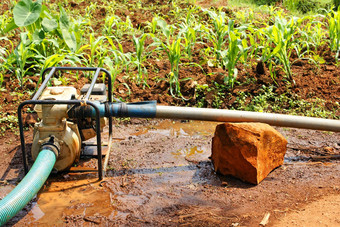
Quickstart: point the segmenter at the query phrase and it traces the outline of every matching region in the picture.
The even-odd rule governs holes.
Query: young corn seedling
[[[167,40],[163,41],[161,39],[154,37],[154,41],[153,46],[157,46],[156,49],[165,51],[170,63],[169,84],[170,82],[170,92],[172,96],[178,96],[183,98],[180,89],[179,70],[180,60],[182,55],[181,48],[181,43],[182,39],[178,36],[173,35],[174,31],[174,27],[167,24],[164,20],[160,19],[157,22],[157,23],[166,39]]]
[[[171,95],[174,96],[178,95],[178,96],[182,97],[181,90],[180,92],[179,72],[179,67],[181,55],[181,40],[180,38],[173,41],[168,46],[162,45],[167,55],[170,62],[171,67],[169,75],[170,91]]]
[[[269,42],[266,45],[271,42],[275,46],[267,57],[274,57],[278,58],[281,64],[283,64],[283,69],[287,76],[289,81],[295,84],[292,76],[291,65],[289,58],[290,58],[292,51],[297,41],[294,36],[297,32],[297,27],[301,24],[301,20],[297,20],[293,18],[289,21],[282,17],[275,17],[275,24],[265,29],[265,34]]]
[[[183,39],[184,41],[184,49],[187,54],[189,59],[191,59],[192,55],[192,52],[196,42],[196,30],[194,28],[188,27],[183,31],[184,35]]]
[[[127,16],[125,21],[124,21],[119,17],[115,15],[111,15],[113,16],[109,17],[105,20],[104,31],[105,35],[109,36],[113,36],[119,39],[123,37],[123,35],[128,34],[132,34],[134,30],[132,23],[129,17],[130,16]]]
[[[159,19],[158,17],[153,17],[150,23],[148,20],[146,28],[147,27],[149,29],[150,33],[155,34],[157,29],[157,24],[159,23],[157,23]]]
[[[28,38],[27,33],[21,33],[20,35],[21,39],[20,44],[16,47],[14,51],[9,58],[13,58],[16,65],[16,67],[14,70],[20,86],[22,87],[25,82],[26,82],[27,78],[25,78],[25,76],[30,69],[34,67],[36,63],[29,59],[34,59],[35,55],[34,54],[31,50],[29,44],[30,46],[30,42]],[[31,65],[28,68],[27,65]]]
[[[10,50],[7,49],[9,48],[1,47],[0,48],[0,88],[1,88],[4,78],[4,73],[8,70],[10,70],[10,65],[11,67],[12,63],[8,57],[9,55],[10,57]],[[11,48],[13,51],[13,44],[10,40],[5,37],[0,37],[0,41],[5,40],[9,42],[10,42],[12,48]]]
[[[330,40],[330,44],[331,50],[336,52],[335,58],[337,62],[339,61],[340,47],[340,10],[339,8],[337,12],[334,11],[328,14],[327,18],[328,20],[328,27]]]
[[[306,48],[306,53],[311,53],[312,49],[316,50],[321,46],[323,46],[326,42],[326,31],[322,27],[326,25],[325,24],[319,21],[312,21],[308,23],[305,26],[299,30],[299,34],[301,34],[300,42],[304,43],[306,45],[301,45]],[[305,19],[314,19],[312,18],[306,17]]]
[[[179,69],[180,61],[182,55],[181,50],[181,38],[177,38],[177,39],[165,43],[161,41],[160,40],[156,41],[157,45],[159,46],[158,49],[165,51],[170,63],[170,71],[168,75],[169,79],[170,89],[170,94],[173,96],[178,96],[182,98],[184,98],[183,97],[180,90]]]
[[[101,47],[105,38],[104,36],[101,36],[97,38],[95,38],[93,32],[90,36],[89,44],[82,47],[83,50],[88,49],[90,50],[89,54],[86,54],[88,60],[87,61],[87,65],[90,66],[94,66],[95,64],[99,67],[101,67],[101,63],[102,63],[105,56],[107,52],[107,50]]]
[[[116,50],[117,51],[113,51],[111,56],[109,56],[105,57],[104,62],[105,67],[107,67],[111,75],[112,88],[113,86],[114,88],[114,84],[118,75],[123,72],[128,62],[125,58],[125,55],[122,53]],[[102,79],[105,81],[105,78]]]
[[[223,67],[227,69],[228,71],[228,77],[224,77],[224,83],[229,86],[233,87],[235,81],[237,76],[238,72],[236,65],[242,57],[244,61],[245,60],[249,48],[247,47],[247,43],[245,39],[241,40],[240,38],[240,34],[236,32],[231,31],[228,38],[229,42],[228,47],[227,49],[220,52]]]
[[[124,53],[122,44],[121,44],[117,38],[113,39],[110,37],[106,36],[106,38],[108,42],[110,45],[111,50],[108,53],[108,55],[113,55],[115,60],[114,62],[118,63],[124,66],[123,69],[124,70],[127,72],[129,72],[129,67],[132,61],[132,56],[130,52],[126,53]],[[114,40],[116,41],[117,46],[115,45]]]
[[[190,60],[191,60],[195,44],[201,43],[203,42],[197,42],[197,33],[201,33],[202,31],[201,26],[202,28],[201,24],[192,24],[190,25],[186,23],[182,23],[180,26],[180,28],[178,36],[182,38],[184,42],[183,47],[184,45],[184,50]]]
[[[123,48],[123,46],[116,39],[117,43],[117,47],[114,43],[113,39],[110,37],[106,37],[108,42],[109,42],[111,49],[108,53],[108,57],[105,57],[104,62],[105,67],[108,67],[109,70],[112,78],[111,77],[112,83],[112,87],[114,87],[114,85],[116,78],[120,73],[129,71],[129,65],[131,64],[132,58],[131,53],[124,53]],[[130,89],[127,84],[124,84],[127,88],[130,92]]]
[[[229,32],[231,27],[233,27],[233,21],[230,20],[226,26],[226,22],[227,18],[224,12],[215,13],[217,12],[206,10],[202,10],[205,12],[209,15],[212,21],[213,25],[213,29],[209,29],[208,38],[208,40],[212,42],[213,46],[213,50],[216,56],[216,60],[218,63],[221,57],[220,54],[226,41],[226,36],[227,36]]]
[[[242,24],[252,23],[254,20],[255,19],[254,12],[252,9],[248,9],[247,11],[238,11],[234,14],[236,14],[236,19],[240,21],[241,25]]]
[[[218,13],[211,11],[207,11],[208,14],[212,20],[213,25],[213,29],[210,29],[208,35],[208,40],[212,42],[213,46],[213,50],[215,54],[217,64],[220,64],[221,58],[221,53],[225,50],[228,39],[230,33],[236,31],[244,36],[245,36],[244,30],[246,30],[248,26],[246,25],[236,28],[234,28],[235,21],[233,20],[228,19],[224,12],[220,12]]]
[[[144,47],[145,41],[148,36],[148,34],[144,33],[144,34],[137,38],[138,37],[133,36],[133,41],[136,51],[135,55],[134,53],[134,58],[132,61],[132,63],[136,65],[138,70],[138,74],[136,80],[138,85],[143,79],[143,74],[147,74],[147,71],[143,63],[146,59],[147,56],[144,53]]]
[[[116,15],[111,15],[113,16],[107,17],[105,18],[104,29],[104,34],[108,36],[112,35],[114,32],[114,28],[117,23],[118,18],[117,17]]]

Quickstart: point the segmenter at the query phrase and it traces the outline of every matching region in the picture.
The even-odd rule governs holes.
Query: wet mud
[[[211,141],[217,122],[135,120],[126,122],[116,122],[114,126],[114,140],[105,179],[98,182],[96,173],[64,173],[52,175],[38,195],[25,209],[8,223],[17,226],[56,225],[83,225],[87,226],[98,225],[155,226],[163,225],[170,226],[186,225],[193,226],[258,226],[266,212],[270,212],[269,226],[277,224],[279,220],[285,216],[300,210],[325,196],[340,196],[340,162],[337,157],[340,153],[340,133],[336,133],[286,128],[277,128],[289,141],[284,165],[271,172],[267,178],[257,186],[246,183],[232,177],[217,175],[209,158],[211,154]],[[91,159],[82,165],[96,168],[97,160]],[[6,187],[14,187],[10,182]]]

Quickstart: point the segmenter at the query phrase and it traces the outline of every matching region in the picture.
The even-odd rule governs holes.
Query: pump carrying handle
[[[24,130],[22,116],[22,110],[26,105],[31,104],[38,104],[45,105],[52,104],[56,105],[61,104],[65,104],[75,106],[80,106],[81,104],[87,106],[92,106],[95,112],[94,117],[96,120],[97,146],[98,170],[98,176],[100,180],[103,178],[103,174],[102,157],[101,147],[102,141],[101,142],[100,123],[100,113],[97,105],[92,102],[88,100],[91,94],[96,83],[96,81],[100,73],[104,73],[107,74],[108,82],[108,101],[112,103],[112,79],[110,73],[106,70],[102,68],[88,67],[51,67],[46,69],[42,73],[42,83],[37,91],[31,100],[27,100],[21,103],[18,108],[18,120],[20,135],[21,146],[23,162],[25,174],[29,173],[28,172],[28,164],[26,151],[25,146]],[[89,88],[83,100],[39,100],[39,98],[53,76],[60,71],[88,71],[95,72],[93,77]],[[108,147],[110,147],[112,142],[113,122],[112,117],[109,117],[109,136]],[[47,72],[49,72],[47,76],[45,76]]]

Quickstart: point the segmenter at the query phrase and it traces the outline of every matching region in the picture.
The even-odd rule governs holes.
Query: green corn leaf
[[[167,21],[161,20],[163,19],[158,19],[157,22],[157,24],[161,29],[164,35],[168,38],[170,37],[170,31],[169,27],[166,22]]]
[[[271,55],[274,56],[283,48],[283,44],[281,41],[274,49]]]
[[[279,43],[281,40],[280,32],[278,28],[275,26],[273,26],[272,33],[274,40],[275,43]]]
[[[45,61],[43,68],[45,68],[52,67],[56,65],[64,59],[65,57],[64,55],[56,54],[49,56]]]
[[[41,10],[42,9],[41,0],[34,2],[31,1],[33,0],[23,0],[19,2],[18,2],[16,6],[14,7],[13,12],[15,24],[20,27],[21,26],[27,26],[32,24],[36,22],[40,16]]]

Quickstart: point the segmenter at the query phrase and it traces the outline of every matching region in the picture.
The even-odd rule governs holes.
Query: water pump
[[[84,142],[92,138],[97,137],[97,144],[95,144],[97,149],[98,167],[99,178],[102,179],[102,148],[101,133],[109,118],[109,137],[108,146],[111,146],[112,122],[112,117],[107,118],[100,113],[98,106],[112,100],[111,76],[106,70],[98,68],[83,68],[61,67],[56,67],[45,70],[42,77],[43,81],[40,87],[32,99],[22,102],[18,109],[18,118],[25,172],[28,173],[27,156],[25,146],[25,139],[23,135],[22,110],[25,105],[31,104],[35,105],[34,109],[37,113],[40,121],[34,125],[33,139],[31,153],[33,160],[37,158],[40,152],[47,145],[51,145],[48,147],[56,147],[58,152],[56,162],[53,168],[58,171],[69,170],[73,163],[78,161],[82,152],[86,145]],[[77,90],[73,87],[46,87],[50,80],[58,71],[95,71],[91,84],[87,84],[80,90],[80,94],[77,94]],[[75,115],[73,109],[77,107],[81,109],[87,109],[92,105],[93,116],[79,116]],[[106,73],[109,76],[108,93],[105,84],[95,83],[100,72]],[[49,71],[49,74],[45,77],[45,73]],[[82,111],[76,113],[81,115]]]
[[[34,110],[36,111],[41,121],[35,124],[33,140],[31,151],[33,159],[36,159],[40,151],[42,146],[48,142],[53,135],[54,138],[53,143],[60,147],[60,149],[54,169],[58,171],[61,171],[69,169],[73,163],[79,160],[81,152],[81,146],[82,142],[90,139],[96,136],[95,121],[91,118],[76,118],[70,119],[68,116],[68,111],[72,106],[65,104],[61,105],[55,104],[40,104],[35,106]],[[88,83],[81,90],[81,94],[77,95],[76,89],[72,87],[47,87],[40,96],[39,100],[82,100],[89,87]],[[90,96],[89,100],[106,101],[106,90],[104,84],[96,84],[94,90]],[[104,118],[101,118],[101,131],[105,124]],[[98,89],[100,93],[98,95]]]

